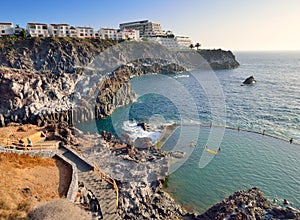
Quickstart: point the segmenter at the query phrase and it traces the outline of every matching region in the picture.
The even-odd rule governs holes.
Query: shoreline
[[[87,147],[89,144],[90,148],[81,149],[81,145],[77,146],[72,145],[75,149],[83,151],[82,153],[87,156],[88,159],[94,159],[91,161],[108,160],[103,162],[108,166],[110,162],[112,167],[107,168],[113,173],[109,173],[110,177],[115,171],[125,174],[127,171],[135,175],[130,177],[130,175],[123,180],[117,180],[120,191],[119,209],[119,213],[123,218],[127,216],[135,220],[140,215],[150,219],[151,213],[160,218],[170,217],[170,212],[173,217],[176,217],[192,219],[208,219],[205,216],[217,207],[222,206],[227,206],[228,204],[223,204],[226,198],[220,203],[216,203],[204,212],[200,214],[196,212],[187,212],[183,205],[180,205],[163,186],[167,173],[165,172],[161,173],[161,163],[166,156],[167,155],[154,148],[148,149],[148,153],[143,149],[135,149],[133,154],[129,149],[122,153],[115,154],[118,146],[123,145],[123,143],[116,139],[109,141],[103,139],[105,138],[98,134],[90,135],[84,134],[75,128],[64,128],[67,130],[72,131],[71,133],[67,132],[69,135],[63,135],[65,141],[72,139],[75,141],[83,143]],[[141,175],[136,176],[135,170],[133,167],[128,170],[115,170],[116,161],[132,166],[137,165],[139,166],[146,163],[148,164],[141,171]],[[160,173],[160,177],[153,179],[153,181],[146,180],[143,176],[144,171],[147,173],[151,170]],[[280,207],[276,205],[272,205],[272,209],[279,210],[280,213],[285,212],[298,214],[297,210],[291,210],[286,207]],[[237,199],[237,201],[243,201],[243,198],[248,196],[248,191],[243,191],[246,195],[242,194]],[[166,207],[159,212],[154,211],[158,207]],[[253,194],[261,196],[259,190]],[[96,157],[92,153],[96,151],[98,152]],[[98,162],[97,164],[100,168],[104,168]],[[98,140],[99,143],[95,144],[94,140]],[[214,212],[214,214],[222,215],[218,212]],[[237,193],[240,195],[240,191],[232,194],[234,195]],[[230,210],[225,212],[227,216]],[[87,142],[82,142],[83,139]],[[268,200],[264,197],[263,195],[264,200]],[[269,210],[268,212],[274,213]],[[127,178],[133,178],[131,180]],[[90,154],[85,154],[89,152]],[[159,167],[158,169],[154,167]],[[129,201],[134,201],[133,203]]]
[[[60,50],[56,50],[48,46],[52,44],[42,41],[34,43],[34,47],[38,49],[25,51],[26,45],[20,44],[20,54],[17,49],[14,55],[15,60],[21,59],[21,62],[14,62],[9,59],[11,57],[4,57],[3,68],[10,68],[1,70],[3,76],[7,76],[7,81],[11,80],[14,86],[11,90],[8,84],[3,90],[7,90],[12,93],[13,98],[9,97],[6,101],[10,101],[17,97],[16,107],[7,105],[7,112],[13,110],[16,112],[20,109],[25,111],[21,115],[12,113],[7,118],[5,114],[0,115],[0,124],[6,126],[9,122],[16,121],[24,123],[34,122],[40,125],[51,123],[58,123],[62,121],[73,123],[73,114],[69,115],[69,111],[62,112],[62,110],[55,112],[47,108],[44,112],[40,112],[40,107],[46,104],[52,103],[55,108],[62,109],[63,106],[66,110],[71,102],[71,94],[62,92],[69,89],[71,93],[75,81],[70,77],[78,73],[82,74],[83,70],[74,68],[74,62],[69,57],[78,58],[84,57],[85,64],[89,63],[90,59],[103,51],[91,48],[77,42],[62,42],[63,48],[55,42],[51,42]],[[163,152],[151,147],[140,148],[138,149],[129,145],[123,146],[123,141],[118,139],[115,142],[93,143],[90,148],[99,155],[96,161],[101,164],[101,168],[123,181],[119,182],[122,191],[121,204],[124,210],[120,210],[121,217],[136,218],[142,216],[150,219],[152,215],[160,218],[169,217],[168,212],[174,214],[174,216],[187,214],[182,209],[163,192],[160,185],[165,181],[167,171],[163,170],[167,162],[167,157]],[[139,74],[151,71],[151,68],[144,67],[140,69],[125,67],[126,71],[115,72],[116,77],[106,81],[112,90],[103,97],[97,97],[97,99],[102,101],[97,108],[98,112],[97,117],[110,115],[118,105],[111,105],[123,100],[122,105],[127,104],[134,99],[133,94],[130,100],[124,101],[126,97],[118,95],[117,91],[131,92],[130,84],[127,84],[127,78],[122,81],[123,73],[128,73],[128,79],[133,71]],[[78,150],[86,152],[88,151],[76,135],[71,136],[71,132],[63,133],[53,137],[64,141],[64,144],[70,144]],[[78,119],[83,121],[95,116],[94,108],[89,109],[81,108],[78,114],[82,117]],[[21,104],[26,101],[25,94],[31,94],[35,95],[34,106],[26,105]],[[35,61],[33,57],[40,53],[39,48],[51,55],[47,57],[43,60]],[[42,84],[44,83],[47,87],[54,85],[59,85],[50,97]],[[164,144],[173,133],[167,129],[161,139]],[[65,104],[58,103],[53,103],[56,96],[59,99],[64,96],[69,102]],[[58,59],[53,61],[53,52],[66,52]],[[67,45],[76,50],[71,57]],[[35,84],[36,88],[32,89],[25,85],[26,83]],[[81,138],[85,138],[88,143],[91,136],[86,135],[82,135]],[[47,75],[39,75],[44,71],[48,71],[52,73]],[[21,78],[24,74],[27,77],[33,77],[29,83],[27,78]],[[223,51],[207,51],[206,52],[219,54]],[[215,67],[217,69],[221,67],[216,62]],[[82,99],[84,100],[92,98],[87,96]],[[39,95],[35,93],[37,87],[39,91]],[[244,130],[233,128],[228,127],[228,129],[239,130]],[[35,77],[39,77],[39,80],[35,82]],[[152,71],[162,70],[153,68]],[[214,59],[213,55],[207,55]],[[66,82],[60,82],[57,78]],[[151,200],[148,199],[149,195],[151,195]],[[100,115],[103,111],[106,114]],[[263,134],[272,137],[270,134]],[[24,54],[29,54],[27,58]],[[235,60],[234,56],[230,60]],[[7,74],[11,70],[11,75]],[[106,86],[101,86],[106,90]],[[114,107],[108,109],[107,106]],[[159,166],[163,164],[163,169]],[[129,182],[134,179],[134,183]],[[131,169],[126,170],[127,166]],[[61,91],[60,87],[65,89]],[[228,64],[229,69],[232,67]],[[54,81],[48,80],[53,78]],[[16,69],[8,69],[14,67]],[[253,131],[253,133],[260,133]],[[34,53],[30,54],[29,51]]]

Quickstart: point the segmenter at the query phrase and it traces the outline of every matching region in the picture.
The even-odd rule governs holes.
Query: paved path
[[[76,164],[78,171],[78,181],[83,182],[85,187],[93,192],[99,201],[104,220],[110,220],[121,219],[119,215],[116,212],[116,194],[114,188],[109,184],[101,179],[99,175],[93,171],[93,167],[80,158],[75,154],[63,147],[60,148],[60,153],[75,164]]]

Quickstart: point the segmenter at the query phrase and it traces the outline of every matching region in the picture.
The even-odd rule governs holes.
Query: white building
[[[148,39],[149,41],[158,43],[168,48],[169,49],[173,50],[177,50],[188,49],[189,47],[192,43],[189,37],[185,37],[177,36],[175,38],[161,37],[149,37]]]
[[[100,28],[99,33],[99,37],[102,39],[122,40],[126,40],[130,39],[135,40],[139,40],[139,31],[137,30],[126,30],[128,29],[121,30],[110,28]]]
[[[178,43],[177,45],[177,41],[173,38],[161,37],[149,37],[148,39],[149,41],[158,43],[169,49],[180,49]]]
[[[93,28],[89,27],[76,27],[77,37],[82,38],[94,38],[94,32]]]
[[[189,48],[192,43],[191,39],[189,37],[181,36],[176,36],[175,39],[177,42],[177,43],[179,46],[180,47],[183,49],[185,48]]]
[[[33,37],[49,37],[49,33],[48,29],[47,24],[39,23],[27,23],[26,29],[28,34],[32,35],[30,36]]]
[[[116,40],[117,38],[117,34],[118,30],[117,29],[109,28],[100,28],[99,33],[99,37],[102,39],[111,39]]]
[[[70,28],[70,32],[69,36],[72,37],[77,37],[77,32],[75,27],[71,26]]]
[[[140,40],[140,35],[139,30],[129,29],[130,30],[125,29],[123,30],[121,30],[122,35],[122,39],[127,39],[136,40],[136,41]]]
[[[7,22],[1,22],[0,25],[0,36],[13,36],[14,34],[14,28],[13,23]]]
[[[121,30],[127,29],[128,30],[132,29],[134,30],[138,30],[140,35],[140,37],[150,37],[161,36],[165,36],[165,34],[161,27],[160,23],[154,22],[150,22],[147,20],[141,20],[143,21],[139,21],[124,23],[120,24],[119,26]]]
[[[51,36],[60,37],[65,37],[70,36],[71,32],[70,34],[70,25],[68,24],[50,24],[49,27],[49,33]]]

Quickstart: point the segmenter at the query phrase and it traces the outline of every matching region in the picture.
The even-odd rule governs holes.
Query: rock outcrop
[[[136,147],[132,145],[133,143],[128,144],[121,141],[103,131],[103,135],[102,139],[99,134],[88,135],[81,132],[75,128],[70,128],[62,124],[56,127],[47,126],[48,133],[54,132],[58,135],[63,137],[62,141],[67,144],[72,144],[72,142],[78,142],[77,148],[91,161],[94,161],[101,169],[105,173],[116,180],[119,188],[119,208],[118,212],[122,219],[196,219],[200,220],[221,219],[300,219],[300,212],[289,206],[280,206],[282,201],[270,202],[258,188],[249,189],[236,192],[210,208],[202,214],[192,213],[188,213],[177,204],[168,194],[164,192],[163,187],[167,186],[168,160],[168,155],[153,147],[145,149]],[[128,139],[128,135],[124,135],[123,139]],[[73,140],[70,142],[65,140]]]
[[[211,68],[215,70],[224,69],[233,69],[239,67],[239,64],[235,58],[234,54],[230,51],[226,51],[219,49],[215,50],[198,50],[197,52],[209,63]]]
[[[11,68],[33,70],[42,72],[61,73],[74,73],[76,69],[85,67],[98,55],[107,48],[118,43],[115,41],[108,41],[93,39],[65,38],[28,38],[24,39],[20,39],[16,40],[12,39],[0,39],[0,65]]]
[[[201,215],[200,215],[198,219],[208,219],[206,220],[215,219],[300,219],[300,212],[290,207],[282,207],[270,202],[258,188],[252,188],[252,189],[235,192],[235,193],[222,201],[222,202],[215,205]]]
[[[243,83],[245,85],[253,84],[257,82],[256,81],[253,76],[249,76],[251,77],[246,78]]]

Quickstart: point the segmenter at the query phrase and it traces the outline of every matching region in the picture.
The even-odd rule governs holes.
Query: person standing
[[[99,218],[97,219],[103,219],[103,217],[100,206],[98,199],[94,196],[96,195],[92,195],[92,198],[90,200],[90,209],[93,215],[96,215],[94,214],[98,215]]]
[[[32,142],[28,136],[27,141],[27,147],[32,147]]]

